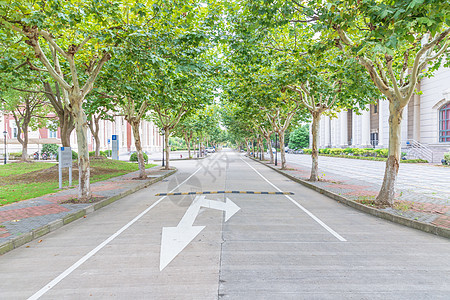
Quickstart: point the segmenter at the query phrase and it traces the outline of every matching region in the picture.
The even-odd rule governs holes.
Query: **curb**
[[[198,158],[196,157],[188,158],[178,159],[180,158],[170,159],[170,161],[186,161],[197,160],[201,160],[206,158],[209,156],[206,156]],[[157,159],[152,161],[156,162],[160,162],[163,160],[159,159]]]
[[[309,188],[326,196],[346,205],[366,213],[392,222],[429,233],[442,237],[450,239],[450,229],[445,228],[421,222],[403,217],[386,212],[361,204],[329,191],[316,186],[306,181],[285,173],[285,172],[258,160],[250,157],[253,160],[264,165],[269,168],[283,175],[288,178]]]
[[[56,230],[61,227],[70,223],[106,206],[118,200],[138,191],[158,182],[174,174],[178,170],[175,169],[162,176],[149,180],[131,189],[125,191],[117,195],[113,196],[91,205],[83,209],[67,215],[60,219],[53,221],[46,225],[44,225],[26,233],[0,244],[0,256],[23,245]]]

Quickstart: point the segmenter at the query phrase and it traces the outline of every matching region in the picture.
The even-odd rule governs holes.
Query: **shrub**
[[[423,159],[405,159],[407,160],[402,160],[399,162],[404,163],[428,163],[428,161]]]
[[[343,151],[343,149],[339,148],[331,148],[333,149],[329,149],[329,153],[332,155],[341,155]]]
[[[107,157],[106,153],[104,151],[100,151],[99,154],[99,156]],[[89,153],[89,157],[94,157],[95,155],[95,151],[90,151]]]
[[[330,148],[322,148],[324,149],[319,149],[319,153],[326,154],[330,154]]]
[[[289,136],[289,140],[288,147],[291,149],[297,149],[301,148],[306,147],[309,145],[309,127],[310,126],[307,125],[300,127],[291,132]]]
[[[44,144],[41,150],[41,154],[45,152],[49,154],[57,155],[58,153],[59,146],[56,144]]]
[[[347,149],[343,149],[343,153],[347,155],[355,153],[354,152],[354,148],[345,148]]]
[[[312,153],[312,149],[306,148],[304,148],[303,151],[304,154],[311,154]]]
[[[104,155],[105,153],[107,157],[111,157],[112,155],[112,150],[107,150],[103,151]]]
[[[135,152],[131,154],[130,158],[130,162],[136,162],[138,161],[137,152]],[[143,152],[144,161],[147,162],[148,160],[148,156],[147,154]]]
[[[9,159],[20,159],[22,156],[22,152],[11,152],[7,155],[9,155]]]
[[[446,153],[444,153],[444,157],[441,161],[443,165],[450,165],[450,152]]]
[[[385,159],[388,155],[388,149],[376,149],[374,150],[378,158],[379,157],[385,157]]]

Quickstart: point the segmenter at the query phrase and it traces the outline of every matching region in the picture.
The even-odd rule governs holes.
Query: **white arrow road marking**
[[[28,300],[34,300],[38,299],[79,267],[103,248],[116,238],[123,232],[131,226],[152,209],[158,204],[166,198],[167,196],[162,197],[124,226],[91,251],[81,258],[71,266],[41,289],[30,297],[29,296]],[[200,171],[202,167],[200,167],[186,179],[181,183],[169,192],[172,192],[191,179],[196,173]]]
[[[229,220],[234,214],[240,210],[238,206],[228,198],[226,198],[226,202],[217,201],[205,199],[205,196],[197,196],[189,207],[177,226],[178,227],[163,227],[162,231],[160,259],[160,272],[205,228],[205,226],[192,226],[198,214],[201,207],[202,207],[225,211],[225,222]]]

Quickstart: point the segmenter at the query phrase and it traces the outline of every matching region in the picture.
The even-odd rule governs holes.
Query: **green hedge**
[[[324,156],[341,157],[345,158],[364,159],[370,160],[385,161],[388,155],[388,149],[359,148],[344,148],[346,149],[338,148],[324,148],[318,150],[319,154]],[[409,160],[401,160],[401,162],[406,163],[427,163],[428,161],[420,159],[411,159]],[[307,148],[302,150],[304,154],[312,154],[312,149]],[[402,157],[406,156],[406,153],[402,152],[401,155]],[[450,160],[450,152],[449,154],[449,162]]]
[[[346,149],[338,148],[323,148],[318,150],[320,155],[321,154],[337,156],[343,155],[346,156],[352,156],[373,157],[377,157],[386,158],[388,155],[388,149],[361,148],[344,148]],[[304,154],[311,154],[311,149],[303,149]],[[402,157],[406,155],[406,153],[402,153]]]
[[[21,158],[22,154],[22,152],[11,152],[9,153],[8,154],[9,158],[12,159],[17,158],[17,159]]]
[[[107,157],[107,155],[105,151],[100,151],[99,154],[99,156]],[[89,157],[94,157],[95,155],[95,151],[90,151],[89,153]]]

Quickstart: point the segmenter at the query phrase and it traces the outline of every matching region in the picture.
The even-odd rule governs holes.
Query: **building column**
[[[318,144],[318,148],[322,148],[324,147],[326,142],[325,139],[325,121],[326,117],[324,116],[322,116],[319,122],[319,133]]]
[[[383,148],[384,146],[384,127],[385,121],[383,117],[384,115],[384,110],[385,102],[388,100],[384,100],[380,99],[378,102],[378,115],[379,119],[378,132],[378,146],[379,148]]]
[[[358,125],[357,127],[358,119],[359,116],[358,116],[354,110],[352,113],[352,145],[350,146],[355,147],[358,143],[357,138],[358,134],[357,136]]]
[[[402,114],[401,129],[401,147],[406,146],[406,141],[408,138],[408,105],[406,105],[403,110]]]
[[[413,131],[413,139],[419,142],[420,142],[420,116],[420,95],[416,94],[413,97],[414,105],[414,112]],[[420,81],[417,85],[417,90],[421,91],[420,90]]]
[[[326,116],[322,119],[324,119],[324,128],[325,126],[324,135],[325,140],[324,138],[325,144],[324,142],[324,147],[330,147],[331,145],[331,121],[329,116]]]
[[[347,147],[348,141],[348,130],[347,125],[348,121],[347,116],[347,111],[341,111],[340,114],[339,118],[340,122],[340,147],[344,148]]]
[[[339,147],[340,143],[340,126],[339,113],[337,118],[332,119],[331,129],[332,131],[332,147],[335,148]]]
[[[366,108],[369,107],[369,110],[364,110],[362,113],[361,136],[361,143],[362,147],[367,148],[365,147],[370,147],[371,143],[370,142],[370,105],[367,105]]]

